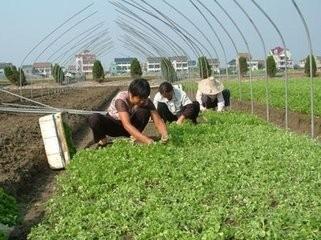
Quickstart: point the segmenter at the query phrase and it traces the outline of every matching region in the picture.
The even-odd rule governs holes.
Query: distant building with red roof
[[[34,62],[32,68],[33,68],[33,72],[37,75],[40,75],[44,77],[50,77],[52,74],[51,69],[52,71],[52,64],[49,62]]]
[[[92,74],[92,71],[94,63],[96,60],[96,55],[92,53],[91,54],[89,50],[86,50],[76,55],[76,62],[75,64],[77,73],[78,72],[86,74],[84,75],[88,75]]]
[[[276,63],[276,66],[278,70],[285,70],[285,69],[286,61],[287,63],[287,67],[290,69],[294,69],[294,65],[291,52],[287,49],[286,48],[286,52],[283,47],[278,46],[273,49],[270,50],[269,55],[273,57]],[[286,60],[286,54],[287,56],[287,61]]]

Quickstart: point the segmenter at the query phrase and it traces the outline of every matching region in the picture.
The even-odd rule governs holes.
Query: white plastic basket
[[[63,113],[58,113],[56,114],[51,114],[40,118],[39,121],[42,136],[48,161],[50,168],[55,169],[64,169],[70,161],[70,155],[65,135],[63,124]]]

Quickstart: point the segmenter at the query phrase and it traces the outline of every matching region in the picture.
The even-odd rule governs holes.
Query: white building
[[[276,63],[276,66],[278,70],[285,70],[285,65],[287,61],[287,67],[292,69],[294,68],[294,64],[292,59],[292,55],[290,51],[287,48],[286,52],[283,48],[279,47],[277,47],[275,48],[270,50],[269,55],[273,57]],[[287,59],[286,61],[285,54],[287,54]]]
[[[241,57],[245,57],[246,58],[249,70],[256,71],[260,69],[264,69],[265,67],[265,61],[263,60],[259,60],[251,59],[251,57],[249,54],[245,53],[240,53],[236,59],[231,60],[228,64],[228,68],[232,70],[235,73],[237,73],[238,66],[239,64],[239,60],[237,60]]]
[[[171,57],[169,58],[176,72],[184,71],[188,71],[188,58],[185,56],[174,56],[176,57]]]
[[[171,62],[173,67],[176,72],[184,71],[188,71],[189,67],[189,62],[187,57],[183,56],[177,56],[173,57],[169,57],[169,59]],[[162,57],[148,57],[146,61],[146,71],[149,72],[160,72],[161,70],[161,63]]]
[[[208,59],[208,62],[211,67],[211,68],[214,74],[215,73],[220,73],[220,61],[218,59],[214,58],[215,59]]]
[[[51,69],[52,71],[52,64],[48,62],[35,62],[37,63],[33,63],[33,70],[34,74],[43,76],[44,77],[50,77],[52,74]]]
[[[161,62],[162,58],[160,57],[147,57],[146,66],[146,71],[149,72],[160,72],[161,70]]]
[[[135,58],[115,58],[114,61],[114,66],[113,66],[115,73],[129,73],[131,68],[131,64],[134,59]]]
[[[68,66],[67,71],[69,72],[76,73],[77,72],[77,68],[76,65],[72,64]]]
[[[228,64],[231,66],[228,67],[232,67],[236,70],[238,67],[239,63],[239,59],[242,57],[244,57],[246,59],[248,66],[249,70],[256,71],[260,69],[261,69],[265,68],[265,64],[264,60],[262,60],[252,59],[252,56],[248,53],[239,53],[236,58],[235,61],[232,61]]]
[[[87,50],[85,50],[85,51],[77,55],[76,56],[76,61],[75,63],[77,72],[82,73],[86,75],[92,74],[93,67],[96,60],[96,55],[91,53]]]
[[[265,61],[263,60],[251,60],[247,62],[248,64],[249,69],[251,69],[253,71],[258,71],[260,69],[264,69],[265,67]]]

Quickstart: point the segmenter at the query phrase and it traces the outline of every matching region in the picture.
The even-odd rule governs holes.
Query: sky
[[[74,54],[108,27],[109,33],[92,45],[98,50],[107,38],[111,38],[113,45],[109,51],[102,49],[100,59],[106,68],[117,57],[136,57],[142,60],[148,55],[157,55],[157,50],[162,49],[169,55],[174,55],[169,44],[146,28],[141,28],[145,35],[151,38],[157,46],[155,51],[150,45],[136,38],[128,43],[123,43],[125,31],[115,22],[121,18],[132,27],[139,24],[117,12],[115,7],[109,0],[57,0],[53,1],[45,0],[11,0],[1,4],[0,13],[0,62],[10,62],[18,66],[22,64],[31,64],[36,61],[55,61],[61,64],[67,64],[72,63]],[[201,43],[205,47],[196,53],[176,31],[157,19],[131,6],[126,4],[124,0],[113,0],[125,5],[180,46],[187,54],[190,59],[196,59],[198,55],[207,52],[212,55],[207,57],[218,57],[222,63],[225,63],[224,51],[228,62],[234,58],[237,52],[248,52],[245,43],[236,28],[213,0],[199,0],[206,5],[222,24],[234,42],[235,46],[218,22],[203,8],[194,0],[199,7],[211,26],[210,27],[189,0],[166,0],[181,11],[196,25],[197,29],[161,0],[144,0],[178,24],[180,31],[185,31]],[[269,15],[276,24],[284,37],[287,47],[291,51],[293,59],[297,62],[309,54],[308,42],[303,25],[291,0],[255,0]],[[251,53],[254,59],[264,59],[264,51],[258,35],[246,17],[232,0],[217,0],[232,17],[239,27],[249,45]],[[321,55],[321,13],[321,0],[295,0],[305,17],[310,30],[314,54]],[[268,50],[282,45],[281,39],[273,27],[259,10],[250,0],[237,0],[250,15],[261,32]],[[90,29],[103,22],[100,28],[85,37]],[[89,7],[58,29],[67,20],[88,6]],[[139,44],[147,48],[151,53],[147,54],[139,48]],[[211,46],[206,40],[199,30],[210,40]],[[134,0],[147,8],[141,0]],[[222,41],[223,49],[218,41]],[[151,10],[153,14],[157,14],[155,11]],[[217,33],[218,39],[212,29]],[[58,28],[53,34],[49,34]],[[127,0],[132,3],[135,1]]]

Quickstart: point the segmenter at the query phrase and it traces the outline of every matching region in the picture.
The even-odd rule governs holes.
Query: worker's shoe
[[[103,138],[105,139],[101,139],[97,144],[96,148],[98,149],[103,148],[107,146],[108,142],[107,138]]]

